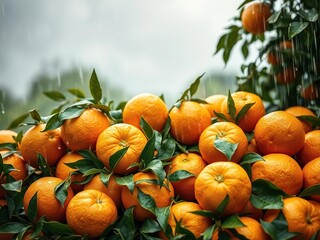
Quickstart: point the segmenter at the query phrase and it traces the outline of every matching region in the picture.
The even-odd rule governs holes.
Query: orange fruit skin
[[[285,109],[284,111],[285,111],[295,116],[295,117],[304,116],[316,116],[314,112],[313,112],[309,109],[307,107],[301,106],[292,106],[290,107]],[[312,130],[312,126],[309,122],[302,120],[299,119],[301,122],[304,128],[306,134]]]
[[[120,160],[117,165],[114,169],[113,172],[117,174],[126,174],[135,171],[135,168],[129,168],[131,164],[138,163],[140,160],[140,156],[147,142],[147,139],[141,130],[134,126],[129,124],[123,123],[118,123],[120,124],[115,124],[105,129],[99,136],[97,141],[96,150],[97,156],[102,163],[110,170],[110,165],[109,160],[112,155],[118,151],[126,147],[129,147],[127,151],[124,155]]]
[[[16,153],[14,153],[4,158],[3,159],[3,163],[12,165],[15,169],[8,174],[12,177],[17,181],[19,180],[23,180],[22,181],[27,177],[28,173],[24,159],[19,155]],[[3,157],[6,152],[9,152],[5,150],[1,150],[3,151],[0,151],[1,156]],[[1,183],[3,183],[6,181],[5,176],[2,180],[1,178]],[[3,174],[2,171],[0,176]]]
[[[245,7],[241,15],[241,19],[243,28],[247,31],[253,34],[261,34],[265,32],[267,28],[267,19],[271,16],[270,7],[270,6],[264,3],[256,2]]]
[[[235,116],[237,116],[242,108],[247,104],[254,103],[246,113],[239,121],[237,124],[244,132],[252,132],[254,129],[256,124],[261,117],[265,115],[265,108],[261,98],[257,95],[256,94],[244,91],[239,91],[231,94],[232,99],[233,98],[236,111]],[[233,121],[231,117],[228,113],[228,98],[225,98],[223,102],[221,104],[220,112],[224,114],[225,116],[229,118],[230,121]]]
[[[254,138],[255,138],[258,151],[264,155],[272,153],[283,153],[291,156],[295,154],[302,148],[304,144],[305,134],[304,129],[302,124],[296,117],[291,114],[284,111],[276,111],[268,113],[264,116],[258,121],[254,130]]]
[[[310,161],[318,157],[320,157],[320,130],[313,130],[305,134],[305,142],[302,148],[296,155],[296,157],[301,166],[303,166],[307,164]]]
[[[117,183],[115,179],[116,176],[115,175],[111,175],[110,179],[109,177],[108,185],[107,186],[103,185],[105,184],[101,181],[100,174],[97,174],[84,186],[84,190],[91,189],[97,190],[105,193],[106,194],[113,200],[119,210],[122,204],[121,199],[121,194],[122,186]]]
[[[309,101],[313,100],[318,99],[320,98],[320,83],[318,82],[314,82],[301,89],[300,94],[303,98]]]
[[[65,164],[77,162],[79,160],[83,159],[83,157],[79,154],[75,152],[70,152],[66,154],[59,160],[59,161],[56,167],[55,174],[55,176],[63,180],[67,179],[69,175],[73,172],[77,171],[77,169],[73,169]],[[71,181],[74,182],[80,182],[84,180],[84,176],[83,178],[81,174],[75,174],[71,175]],[[77,184],[72,183],[71,186],[75,194],[76,193],[80,191],[83,190],[83,185]]]
[[[303,187],[304,189],[310,187],[314,185],[320,184],[320,176],[319,172],[320,170],[320,157],[319,157],[312,160],[305,165],[302,170],[303,172]],[[309,196],[309,198],[320,202],[320,193],[317,195],[315,195]]]
[[[184,170],[189,172],[195,175],[175,182],[171,182],[173,186],[176,197],[177,195],[181,199],[188,201],[195,201],[194,190],[194,185],[196,177],[202,170],[207,164],[202,158],[201,156],[195,153],[191,153],[187,154],[185,153],[181,153],[173,158],[171,161],[171,164],[166,167],[166,172],[172,174],[177,171]]]
[[[5,143],[15,143],[14,137],[18,136],[16,135],[18,134],[14,131],[10,130],[0,130],[0,144]]]
[[[23,200],[23,206],[27,215],[29,203],[31,199],[37,191],[37,219],[45,215],[48,221],[57,221],[61,222],[65,221],[66,208],[74,194],[71,187],[68,188],[68,194],[63,207],[62,207],[60,201],[55,197],[54,188],[63,181],[59,178],[55,177],[42,177],[35,181],[30,185],[25,193]]]
[[[226,95],[219,94],[215,94],[215,95],[208,96],[205,100],[208,104],[200,104],[203,106],[208,110],[211,116],[212,117],[216,117],[216,116],[214,112],[220,112],[220,110],[221,104],[226,97]]]
[[[277,83],[282,84],[288,84],[292,83],[296,80],[297,76],[297,72],[296,72],[295,68],[290,66],[291,67],[284,67],[284,69],[280,72],[275,75],[275,80],[276,78]]]
[[[194,202],[178,202],[171,207],[170,212],[168,219],[168,223],[172,229],[173,233],[173,235],[178,235],[176,232],[176,221],[181,222],[181,226],[187,229],[193,233],[196,238],[199,238],[204,231],[212,224],[212,220],[209,218],[192,213],[193,212],[202,210],[198,204]]]
[[[170,132],[173,137],[181,144],[190,145],[197,144],[200,136],[203,130],[211,124],[211,117],[207,109],[200,104],[196,102],[190,101],[183,101],[178,109],[176,106],[172,108],[169,114],[171,121],[171,125]]]
[[[263,214],[263,210],[257,208],[252,205],[251,201],[248,201],[248,202],[245,207],[239,214],[240,215],[246,216],[254,219],[258,221],[260,221],[261,218],[262,220]]]
[[[266,240],[270,239],[269,237],[264,231],[261,225],[256,219],[249,217],[245,216],[244,216],[239,217],[241,221],[245,226],[243,227],[236,227],[235,229],[237,233],[243,236],[247,239],[254,240]],[[239,238],[235,236],[227,230],[226,230],[230,236],[230,240],[235,240],[239,239]],[[211,240],[218,240],[218,231],[216,231],[213,236]]]
[[[217,137],[224,140],[234,144],[239,144],[236,150],[230,160],[234,162],[239,162],[240,160],[247,151],[248,147],[248,142],[245,134],[241,128],[235,124],[230,122],[216,122],[205,129],[202,133],[199,140],[199,150],[203,159],[209,164],[214,162],[221,161],[228,161],[227,157],[214,146],[214,142]]]
[[[252,181],[262,178],[271,182],[288,194],[295,195],[299,193],[302,187],[303,183],[303,175],[302,170],[297,162],[293,158],[288,155],[279,153],[274,153],[263,156],[264,161],[260,161],[256,162],[252,165]]]
[[[49,166],[52,167],[56,165],[59,160],[66,152],[66,148],[61,138],[61,129],[59,128],[53,130],[42,132],[45,128],[45,124],[39,124],[34,126],[33,126],[27,130],[22,138],[21,142],[20,147],[21,154],[25,161],[33,167],[36,168],[38,167],[37,153],[41,154],[46,160]]]
[[[170,205],[173,197],[174,197],[174,190],[172,184],[165,179],[165,183],[168,183],[168,188],[163,185],[160,189],[160,185],[148,182],[141,182],[137,183],[137,181],[142,180],[149,180],[156,179],[156,177],[153,173],[149,172],[139,172],[133,175],[135,186],[132,194],[127,187],[122,187],[121,198],[122,202],[125,209],[127,209],[132,206],[136,206],[133,211],[134,219],[140,222],[142,222],[150,218],[156,218],[152,213],[141,206],[138,200],[138,192],[137,187],[144,193],[149,195],[153,198],[155,202],[157,207],[161,208],[162,207],[166,207]]]
[[[295,238],[300,240],[305,239],[309,239],[319,230],[320,226],[320,211],[313,204],[306,200],[302,198],[298,197],[292,197],[284,199],[284,207],[282,211],[286,220],[288,224],[288,232],[297,232],[301,234]],[[279,213],[279,210],[267,210],[264,217],[264,221],[271,222],[276,218]]]
[[[61,128],[61,136],[66,146],[72,151],[90,149],[94,150],[96,143],[98,137],[103,130],[110,126],[110,122],[107,116],[98,109],[91,108],[87,108],[80,116],[72,119],[65,120]]]
[[[227,195],[229,196],[229,201],[222,215],[229,215],[241,212],[245,207],[250,198],[251,194],[252,186],[249,177],[245,171],[241,166],[236,163],[232,162],[216,162],[206,166],[200,173],[197,177],[195,183],[195,197],[201,208],[206,210],[215,211],[219,204],[224,200]]]
[[[67,224],[78,234],[82,235],[86,235],[90,238],[98,238],[108,226],[114,222],[118,218],[117,208],[115,204],[111,198],[106,194],[97,190],[89,189],[80,192],[75,195],[71,200],[67,208],[66,215]]]
[[[142,117],[146,120],[151,127],[159,132],[163,130],[168,117],[168,110],[166,105],[161,98],[153,94],[147,93],[143,93],[138,95],[137,95],[129,100],[126,104],[123,110],[122,117],[123,115],[123,122],[130,124],[142,130],[140,126],[140,121]]]

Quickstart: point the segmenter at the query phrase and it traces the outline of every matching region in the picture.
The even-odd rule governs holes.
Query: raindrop
[[[0,103],[1,114],[5,114],[5,108],[3,102]]]
[[[84,84],[83,79],[84,81],[83,76],[83,70],[81,66],[78,67],[79,78],[80,76],[80,82],[82,86]]]
[[[57,76],[58,85],[60,88],[61,84],[61,77],[60,72],[57,68],[56,74]]]

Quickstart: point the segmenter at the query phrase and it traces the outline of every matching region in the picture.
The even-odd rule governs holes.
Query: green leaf
[[[313,8],[312,9],[308,9],[300,8],[298,12],[299,15],[306,20],[310,22],[316,22],[318,20],[318,16],[317,9]]]
[[[36,217],[38,212],[37,209],[37,191],[32,197],[29,203],[27,213],[28,219],[32,222],[34,221]]]
[[[39,167],[44,177],[45,176],[51,176],[51,173],[50,168],[45,158],[39,153],[37,153],[37,158]]]
[[[152,219],[146,219],[148,220],[144,221],[142,225],[139,230],[140,230],[141,233],[147,233],[145,234],[151,233],[155,233],[161,230],[161,228],[158,223],[158,222]]]
[[[258,195],[252,194],[250,198],[250,200],[253,206],[259,209],[282,209],[283,207],[283,196],[279,195],[260,194]]]
[[[247,103],[249,104],[245,104],[241,109],[237,115],[235,120],[236,124],[244,117],[247,112],[255,103]]]
[[[217,118],[221,119],[227,122],[229,122],[229,119],[222,113],[214,111],[214,115],[215,114]]]
[[[212,238],[213,233],[214,233],[217,228],[217,226],[218,225],[214,224],[210,226],[201,234],[203,236],[203,240],[211,240]]]
[[[282,12],[282,9],[278,11],[276,11],[269,17],[267,21],[271,24],[273,24],[277,22]]]
[[[195,236],[194,235],[191,231],[186,228],[182,226],[181,222],[181,218],[178,222],[176,219],[176,229],[175,227],[176,233],[174,234],[178,237],[179,237],[180,234],[181,236],[182,237],[184,238],[178,238],[179,239],[185,239],[192,240],[196,240]]]
[[[290,40],[291,39],[302,32],[304,30],[309,26],[309,22],[293,22],[289,24],[288,32],[289,36]]]
[[[121,236],[120,240],[133,240],[135,235],[136,230],[133,214],[134,207],[131,207],[125,210],[125,211],[118,222],[116,224],[114,227],[114,232],[115,230],[117,234]]]
[[[260,161],[264,161],[263,157],[260,155],[254,152],[250,152],[248,153],[247,153],[243,156],[241,160],[240,165],[247,164],[247,163],[250,164]]]
[[[248,46],[248,42],[246,41],[245,40],[241,48],[242,54],[245,60],[246,58],[247,60],[247,58],[249,54]]]
[[[282,190],[271,182],[265,179],[257,179],[252,182],[252,193],[253,193],[257,195],[263,194],[270,195],[281,195],[287,197],[291,196],[287,194]]]
[[[116,152],[109,158],[109,162],[110,170],[113,171],[117,165],[118,163],[124,155],[125,155],[129,148],[129,146],[125,147],[121,149]]]
[[[16,234],[20,232],[22,228],[23,229],[25,228],[29,226],[28,225],[27,223],[17,222],[9,222],[7,223],[6,223],[0,226],[0,233],[9,233]]]
[[[74,233],[72,229],[66,224],[61,223],[56,221],[48,221],[42,220],[44,231],[50,233],[49,236],[51,235],[66,236],[73,235]]]
[[[106,174],[101,172],[100,175],[100,179],[103,184],[107,187],[108,187],[108,183],[110,179],[111,175],[112,176],[111,172],[110,174]]]
[[[56,199],[58,199],[62,206],[63,208],[64,206],[65,200],[67,199],[68,195],[68,189],[71,183],[71,180],[69,176],[68,178],[63,181],[56,186],[54,190]]]
[[[195,177],[195,175],[185,170],[178,170],[172,173],[168,176],[168,180],[171,182],[175,182],[191,177]]]
[[[315,116],[310,116],[305,115],[301,116],[296,117],[301,120],[309,122],[311,124],[316,127],[316,126],[320,126],[320,118]]]
[[[214,54],[215,55],[221,50],[225,48],[225,44],[228,34],[229,33],[224,33],[226,34],[221,35],[221,37],[220,37],[216,46],[216,50]]]
[[[61,92],[57,91],[44,91],[43,94],[49,98],[55,101],[62,101],[66,99],[66,98]]]
[[[15,181],[1,184],[1,185],[5,190],[15,192],[21,192],[22,186],[22,180],[17,180],[19,181]],[[8,175],[7,177],[9,177]]]
[[[196,80],[191,84],[189,90],[190,88],[190,97],[192,97],[197,91],[200,84],[200,81],[202,77],[203,77],[205,73],[202,74],[196,78]]]
[[[164,140],[161,146],[158,150],[157,158],[160,160],[166,160],[172,158],[175,152],[176,145],[176,141],[172,138],[167,138],[169,139]]]
[[[103,169],[104,167],[103,163],[101,162],[91,150],[80,150],[76,152],[86,159],[90,160],[90,161],[93,165],[95,168],[99,169]]]
[[[154,199],[148,194],[146,194],[142,191],[141,191],[139,187],[137,187],[138,193],[138,200],[141,206],[147,210],[148,210],[154,214],[155,214],[156,204]]]
[[[29,113],[28,113],[21,115],[11,122],[9,126],[8,125],[7,129],[12,129],[16,128],[25,121],[25,120],[29,115]]]
[[[95,70],[94,68],[90,78],[90,83],[89,85],[91,94],[95,101],[95,103],[97,103],[101,100],[102,96],[102,92],[98,78],[96,74]]]
[[[301,197],[305,197],[315,195],[320,195],[320,184],[316,184],[318,185],[314,185],[304,189],[300,192],[298,196]]]
[[[94,168],[95,168],[94,164],[90,161],[92,160],[86,159],[82,159],[75,162],[67,163],[64,164],[66,165],[70,167],[70,168],[77,169],[82,173],[84,174],[85,173],[88,171],[89,171]]]
[[[246,225],[244,224],[243,224],[238,215],[234,214],[235,215],[232,215],[223,220],[221,227],[225,229],[232,228],[240,227],[244,227]]]
[[[29,112],[32,118],[33,119],[38,123],[42,122],[42,119],[38,111],[34,109],[30,110]]]
[[[231,95],[230,89],[228,92],[227,103],[227,107],[229,116],[234,120],[235,120],[235,116],[236,110],[234,101]]]
[[[206,217],[211,219],[216,217],[216,214],[211,211],[207,210],[198,210],[196,211],[192,211],[191,213],[202,216]]]
[[[144,171],[148,171],[151,170],[156,176],[159,181],[160,188],[162,185],[163,187],[164,178],[165,180],[166,173],[163,167],[163,165],[161,161],[157,159],[155,159],[148,164],[144,170]]]
[[[146,166],[152,161],[154,157],[155,143],[155,136],[153,133],[153,136],[149,139],[141,153],[140,158],[144,165],[145,166]]]
[[[217,216],[221,216],[223,213],[225,209],[228,204],[230,199],[229,195],[226,195],[226,196],[221,202],[216,209],[216,211],[215,212],[219,215]]]
[[[127,186],[130,192],[133,193],[134,187],[135,186],[134,183],[133,175],[131,174],[126,176],[120,177],[115,177],[116,182],[120,185],[125,186]]]
[[[238,143],[231,143],[226,140],[221,138],[216,138],[218,139],[214,140],[214,147],[226,156],[229,161],[230,161],[232,157],[237,149],[238,145]]]
[[[151,137],[155,134],[154,133],[152,128],[146,120],[142,117],[140,120],[140,125],[142,129],[142,130],[147,138],[148,139],[153,138]]]
[[[47,122],[45,128],[42,132],[43,132],[56,129],[60,127],[61,125],[62,127],[63,122],[64,121],[60,120],[60,116],[59,113],[56,113],[52,115]]]
[[[60,114],[60,121],[66,120],[68,119],[72,119],[80,116],[85,110],[85,106],[72,106],[67,108],[62,112]]]
[[[66,90],[73,95],[79,98],[85,98],[85,94],[79,89],[75,88],[71,88],[71,89]]]
[[[169,206],[160,208],[156,208],[155,211],[155,213],[157,220],[163,231],[165,231],[167,227],[167,223],[170,212],[171,206],[170,204]]]

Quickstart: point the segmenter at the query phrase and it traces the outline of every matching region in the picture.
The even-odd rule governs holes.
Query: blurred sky
[[[0,0],[0,87],[9,88],[15,96],[25,96],[29,85],[34,76],[45,69],[58,76],[61,71],[71,66],[95,68],[99,76],[106,77],[117,85],[122,86],[134,93],[146,92],[175,94],[177,97],[193,79],[204,72],[212,70],[220,72],[238,71],[242,60],[240,53],[232,55],[231,61],[225,69],[221,55],[213,56],[216,43],[231,19],[237,12],[237,8],[243,0],[226,0],[220,1],[208,0],[90,0]]]

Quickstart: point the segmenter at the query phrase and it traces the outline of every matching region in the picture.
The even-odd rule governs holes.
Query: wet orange
[[[320,169],[320,157],[319,157],[312,160],[305,165],[302,170],[303,172],[303,187],[304,189],[312,186],[320,184],[320,173],[319,175]],[[320,202],[320,192],[318,195],[313,195],[309,197]]]
[[[305,134],[305,142],[302,148],[296,155],[296,157],[301,166],[303,166],[307,164],[310,161],[318,157],[320,157],[320,130],[314,130]]]
[[[320,97],[320,82],[318,81],[316,82],[310,83],[310,84],[304,87],[300,90],[300,95],[305,99],[309,101],[319,99]]]

